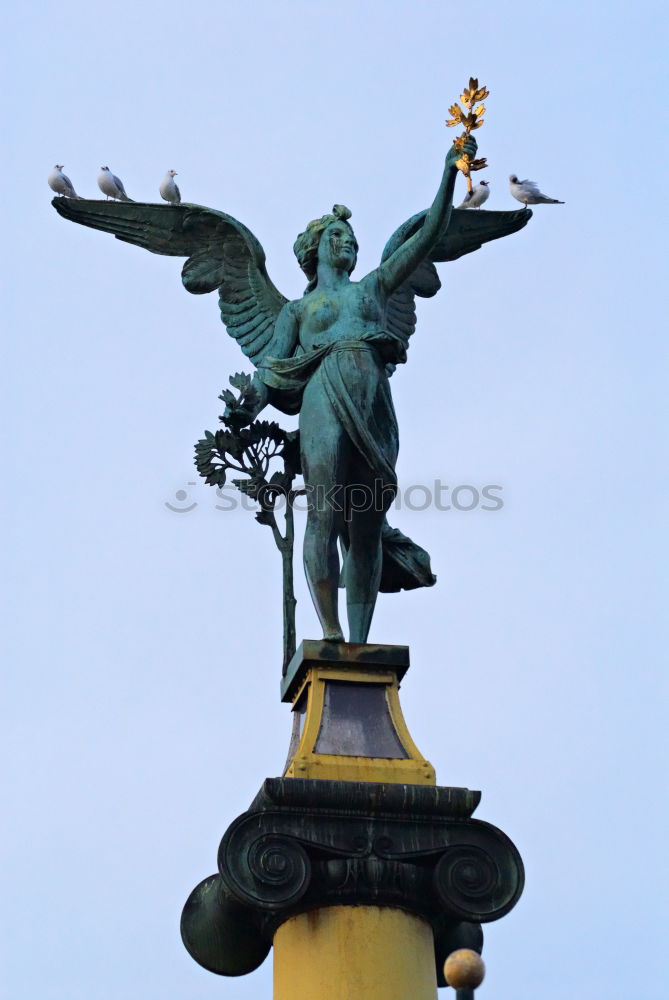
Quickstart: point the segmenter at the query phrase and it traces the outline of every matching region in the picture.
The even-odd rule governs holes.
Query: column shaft
[[[274,1000],[436,1000],[434,942],[431,927],[420,918],[395,908],[370,906],[334,906],[298,915],[282,923],[274,938]]]

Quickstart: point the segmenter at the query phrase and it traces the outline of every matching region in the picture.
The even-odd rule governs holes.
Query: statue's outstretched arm
[[[456,162],[462,155],[462,151],[451,147],[447,155],[441,182],[433,203],[426,213],[422,227],[404,243],[379,266],[377,273],[387,294],[391,295],[415,270],[424,259],[428,257],[431,249],[447,227],[452,209],[452,200],[457,171]],[[473,159],[477,146],[473,137],[467,137],[464,149]]]

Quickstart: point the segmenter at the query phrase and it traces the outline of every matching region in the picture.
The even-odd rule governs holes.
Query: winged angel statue
[[[366,643],[378,593],[433,585],[428,553],[387,523],[386,515],[397,489],[398,428],[388,380],[398,364],[406,362],[407,348],[416,325],[415,296],[432,297],[441,286],[434,262],[451,261],[480,248],[482,244],[522,229],[532,214],[528,211],[477,211],[452,209],[459,151],[453,148],[447,154],[442,179],[431,207],[413,216],[395,231],[384,249],[379,266],[357,282],[351,280],[358,248],[347,207],[335,204],[332,213],[310,222],[294,243],[294,253],[309,282],[301,299],[289,302],[270,281],[261,244],[245,226],[227,214],[194,204],[166,205],[54,198],[53,205],[62,216],[158,254],[187,257],[181,273],[186,290],[197,295],[218,289],[222,322],[255,368],[256,410],[247,414],[250,423],[268,402],[286,414],[299,414],[300,451],[305,488],[310,498],[304,546],[304,566],[312,597],[326,640],[343,641],[338,609],[339,581],[346,589],[350,642]],[[474,156],[477,144],[470,136],[464,149]],[[341,569],[338,542],[345,556]]]

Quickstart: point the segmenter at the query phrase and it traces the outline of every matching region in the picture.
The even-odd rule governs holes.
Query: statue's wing
[[[434,262],[451,261],[480,248],[483,244],[518,231],[526,225],[533,213],[526,209],[510,211],[494,211],[454,208],[451,213],[449,224],[430,252],[429,259]],[[391,237],[383,251],[382,260],[386,259],[403,243],[422,227],[427,211],[425,210],[416,214],[399,227]]]
[[[453,209],[446,229],[431,250],[430,254],[388,299],[386,319],[389,331],[407,347],[409,338],[415,332],[416,322],[415,296],[431,297],[440,289],[441,283],[434,262],[451,261],[478,249],[485,243],[513,233],[523,228],[532,216],[532,212],[525,209],[514,211],[497,211]],[[382,256],[382,263],[422,227],[427,209],[413,216],[397,229],[386,244]]]
[[[277,316],[287,299],[278,291],[267,274],[264,252],[259,242],[245,226],[225,213],[194,204],[164,205],[150,203],[54,198],[52,203],[61,216],[83,225],[111,233],[119,240],[135,244],[153,253],[188,258],[182,269],[182,281],[188,292],[201,295],[218,288],[222,319],[229,332],[255,366],[269,353]]]

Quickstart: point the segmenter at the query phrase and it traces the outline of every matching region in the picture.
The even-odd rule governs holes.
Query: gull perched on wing
[[[51,189],[57,194],[62,196],[76,199],[81,198],[76,193],[70,180],[62,171],[64,165],[55,165],[50,173],[48,177],[48,183]]]
[[[483,203],[488,199],[490,192],[488,182],[482,181],[475,186],[471,192],[468,191],[463,201],[457,208],[461,209],[480,208]]]
[[[160,194],[163,199],[173,204],[180,204],[181,200],[180,192],[174,178],[177,174],[174,170],[169,169],[159,187]]]
[[[110,171],[109,166],[102,166],[97,181],[99,187],[103,194],[116,200],[129,201],[133,201],[126,194],[122,181]]]
[[[509,188],[510,192],[515,199],[524,204],[526,208],[530,204],[564,204],[564,202],[544,195],[539,189],[536,183],[527,179],[520,181],[516,175],[513,174],[509,176]]]

